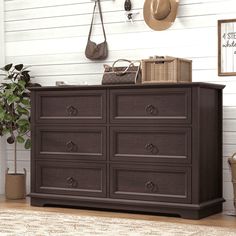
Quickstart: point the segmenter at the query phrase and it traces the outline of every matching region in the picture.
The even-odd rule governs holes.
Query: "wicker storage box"
[[[192,82],[192,61],[190,60],[178,58],[170,57],[162,57],[164,58],[148,59],[142,60],[142,83],[177,83]]]

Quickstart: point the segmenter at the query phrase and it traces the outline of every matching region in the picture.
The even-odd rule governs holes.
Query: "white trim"
[[[5,46],[4,37],[5,39],[4,30],[4,0],[0,0],[0,50],[0,67],[2,67],[5,63]],[[4,193],[5,172],[6,164],[6,156],[5,143],[5,139],[1,138],[0,139],[0,194]]]

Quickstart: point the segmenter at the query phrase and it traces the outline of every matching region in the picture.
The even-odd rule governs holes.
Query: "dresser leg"
[[[198,210],[181,210],[179,213],[180,216],[185,219],[195,219],[195,220],[210,216],[211,215],[216,214],[222,212],[222,203],[219,203],[219,204],[203,208],[202,208]]]

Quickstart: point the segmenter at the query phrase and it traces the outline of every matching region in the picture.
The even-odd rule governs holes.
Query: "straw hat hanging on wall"
[[[147,25],[154,30],[159,31],[164,30],[170,27],[174,22],[176,18],[179,2],[179,0],[145,0],[143,11],[144,19]]]

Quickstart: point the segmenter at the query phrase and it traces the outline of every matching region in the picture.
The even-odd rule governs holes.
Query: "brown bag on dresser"
[[[112,66],[104,65],[105,69],[102,80],[102,83],[103,85],[108,84],[134,84],[139,81],[140,77],[141,77],[140,68],[140,63],[139,66],[135,66],[133,62],[125,59],[120,59],[116,61],[115,61]],[[122,62],[120,61],[127,62],[130,64],[126,67],[115,67],[115,64],[118,62]]]
[[[87,45],[86,47],[85,54],[88,59],[95,60],[99,60],[106,59],[108,55],[108,46],[107,44],[105,31],[104,27],[102,14],[100,0],[95,0],[95,3],[92,18],[90,29],[88,37]],[[97,5],[97,1],[98,3],[99,13],[100,15],[102,26],[104,38],[104,42],[97,44],[94,42],[90,40],[92,31],[94,17],[95,11]]]

